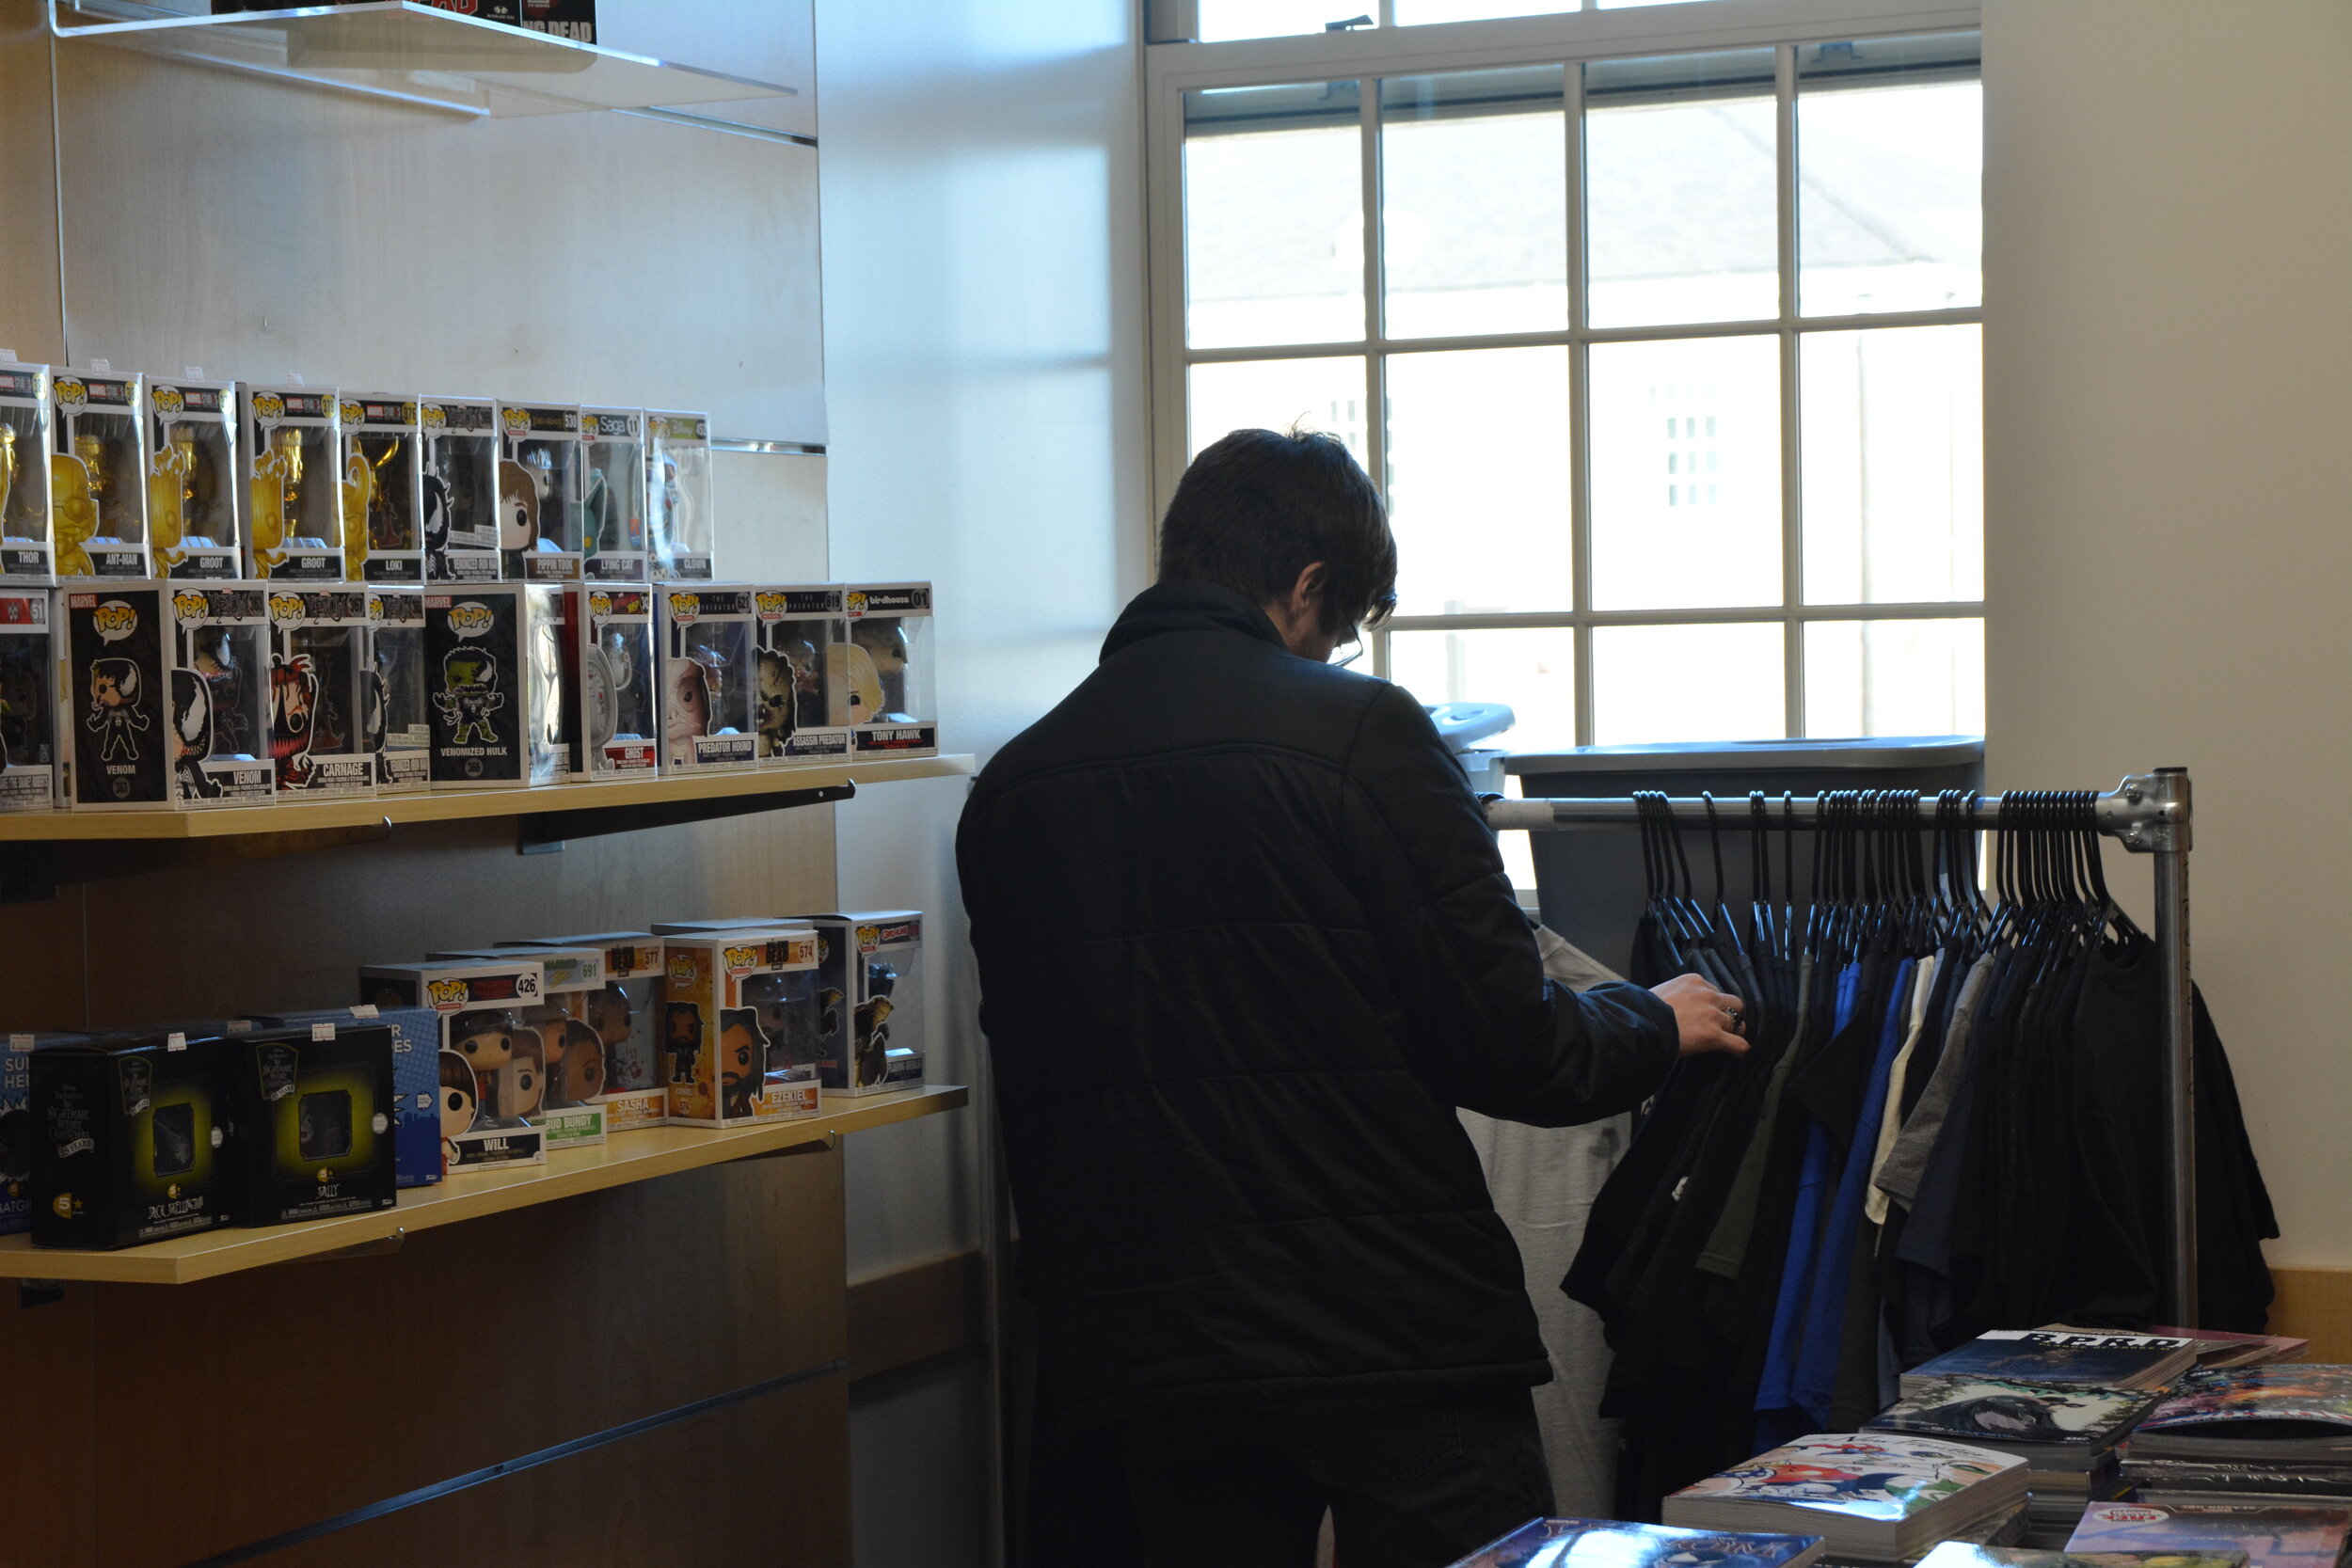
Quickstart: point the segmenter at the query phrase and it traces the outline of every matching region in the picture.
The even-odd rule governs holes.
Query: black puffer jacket
[[[1171,1406],[1263,1401],[1423,1397],[1472,1386],[1539,1384],[1550,1375],[1517,1255],[1454,1107],[1551,1126],[1627,1110],[1658,1087],[1676,1053],[1671,1009],[1628,985],[1577,994],[1548,981],[1477,802],[1421,708],[1401,688],[1290,655],[1262,611],[1223,588],[1173,582],[1140,594],[1111,631],[1099,671],[989,764],[964,810],[958,840],[1029,1295],[1037,1305],[1066,1420],[1079,1425]]]

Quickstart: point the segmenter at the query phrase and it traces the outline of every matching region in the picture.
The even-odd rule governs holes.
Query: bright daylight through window
[[[1374,649],[1376,664],[1426,701],[1503,701],[1518,709],[1519,745],[1981,732],[1980,104],[1976,34],[1839,41],[1365,79],[1198,88],[1183,93],[1184,335],[1189,450],[1241,426],[1317,427],[1343,437],[1384,487],[1403,553],[1399,619]],[[1444,20],[1558,8],[1466,0],[1396,0],[1382,21]]]

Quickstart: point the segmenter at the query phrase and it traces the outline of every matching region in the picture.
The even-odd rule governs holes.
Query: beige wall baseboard
[[[2352,1269],[2312,1267],[2308,1268],[2272,1268],[2271,1275],[2277,1294],[2270,1313],[2269,1333],[2308,1338],[2312,1342],[2308,1360],[2328,1363],[2352,1362]]]

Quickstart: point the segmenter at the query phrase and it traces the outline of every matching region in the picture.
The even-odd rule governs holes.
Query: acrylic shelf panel
[[[795,87],[715,72],[469,17],[404,0],[199,16],[130,0],[51,0],[55,36],[471,115],[496,118],[603,110],[691,109],[706,105],[796,96]]]
[[[738,1160],[773,1154],[964,1107],[970,1097],[961,1085],[930,1085],[898,1093],[843,1099],[826,1097],[817,1117],[727,1130],[665,1126],[615,1133],[602,1146],[551,1152],[543,1165],[472,1172],[431,1187],[403,1190],[397,1209],[266,1227],[230,1227],[109,1252],[35,1248],[23,1234],[0,1238],[0,1278],[182,1285],[261,1267],[395,1244],[405,1234]]]
[[[967,775],[975,770],[970,753],[922,758],[890,759],[626,782],[569,784],[522,788],[452,791],[205,810],[62,811],[0,815],[0,842],[184,841],[464,819],[544,816],[559,827],[563,814],[638,807],[650,813],[696,801],[733,802],[759,810],[757,797],[813,793],[908,779]]]

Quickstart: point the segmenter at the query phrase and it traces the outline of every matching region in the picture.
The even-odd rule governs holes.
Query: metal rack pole
[[[2127,850],[2154,856],[2153,938],[2161,972],[2160,1027],[2165,1048],[2167,1215],[2171,1242],[2166,1284],[2169,1307],[2178,1327],[2197,1327],[2198,1303],[2194,1037],[2189,943],[2188,856],[2192,842],[2190,782],[2185,768],[2169,768],[2125,778],[2115,790],[2097,797],[2095,814],[2101,833],[2116,838]],[[1487,806],[1494,829],[1538,831],[1635,825],[1640,819],[1637,801],[1629,798],[1494,800]],[[1819,796],[1772,800],[1772,822],[1810,829],[1820,822]],[[1969,816],[1974,825],[1998,827],[2002,814],[1997,796],[1979,799]],[[1677,817],[1705,815],[1708,802],[1700,799],[1671,799],[1667,802]],[[1936,797],[1924,794],[1918,805],[1922,826],[1935,823]],[[1730,796],[1714,802],[1718,810],[1745,797]],[[1745,819],[1729,819],[1725,826],[1744,831]]]

